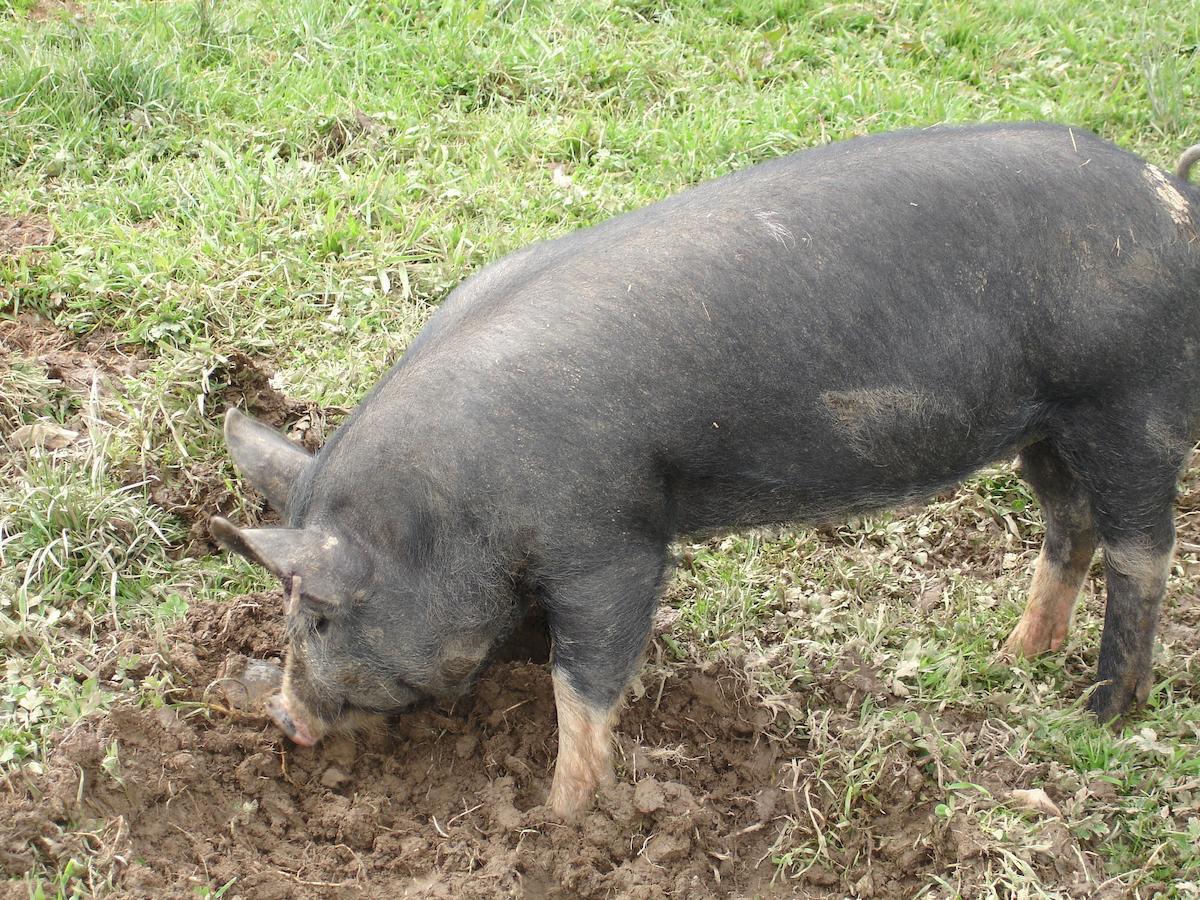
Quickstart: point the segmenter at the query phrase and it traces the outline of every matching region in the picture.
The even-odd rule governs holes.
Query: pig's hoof
[[[577,822],[593,804],[597,790],[615,784],[615,774],[606,762],[598,771],[572,771],[571,767],[557,766],[549,796],[546,803],[557,816],[568,822]]]
[[[999,653],[999,659],[1010,662],[1020,658],[1031,659],[1047,652],[1058,650],[1066,640],[1066,627],[1059,628],[1055,627],[1058,623],[1039,616],[1030,616],[1028,609],[1005,642]]]
[[[1102,724],[1113,724],[1123,716],[1128,711],[1132,698],[1121,698],[1110,683],[1099,686],[1088,700],[1087,706],[1089,710],[1098,720]]]
[[[1105,682],[1099,685],[1088,700],[1087,709],[1103,724],[1117,725],[1126,716],[1136,708],[1146,704],[1153,683],[1152,674],[1148,672],[1140,675],[1133,673],[1126,677],[1113,682]]]

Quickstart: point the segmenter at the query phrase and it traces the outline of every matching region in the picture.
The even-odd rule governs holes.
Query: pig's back
[[[1057,402],[1124,390],[1132,368],[1151,380],[1174,377],[1191,403],[1197,369],[1180,370],[1199,336],[1200,276],[1196,192],[1090,134],[1052,125],[1003,125],[890,134],[835,144],[765,163],[555,241],[533,246],[492,266],[457,290],[399,366],[395,387],[440,408],[449,429],[468,428],[483,452],[506,453],[523,468],[603,480],[646,477],[647,465],[682,499],[686,527],[705,527],[730,511],[708,510],[704,496],[742,492],[738,521],[837,515],[852,493],[870,507],[921,494],[1031,440]]]

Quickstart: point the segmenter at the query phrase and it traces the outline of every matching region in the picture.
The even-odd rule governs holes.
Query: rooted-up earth
[[[291,746],[229,682],[247,658],[277,659],[284,641],[277,594],[195,606],[171,634],[125,638],[118,652],[137,676],[170,671],[188,687],[173,706],[146,709],[124,704],[68,730],[57,742],[44,775],[12,782],[0,801],[0,820],[5,821],[0,861],[11,876],[87,852],[120,897],[194,897],[196,888],[228,885],[227,897],[364,896],[495,897],[659,897],[842,896],[848,885],[859,896],[895,897],[916,891],[928,873],[956,867],[965,874],[983,861],[985,842],[966,822],[949,822],[936,811],[938,764],[915,745],[881,748],[887,759],[860,804],[859,827],[843,852],[852,883],[819,866],[788,882],[774,865],[790,831],[820,829],[834,814],[820,776],[804,760],[818,751],[801,732],[781,738],[768,708],[746,694],[746,678],[727,662],[705,669],[652,656],[619,727],[619,778],[580,824],[562,823],[544,805],[555,749],[554,708],[547,670],[533,662],[503,662],[489,672],[471,696],[453,709],[430,709],[401,718],[368,736],[331,738],[312,750]],[[811,699],[851,726],[857,702],[887,693],[871,672],[851,666],[814,683]],[[1064,827],[1051,827],[1040,865],[1088,881],[1085,857]],[[960,727],[985,733],[987,722],[965,715]],[[1029,777],[1017,768],[994,779]]]

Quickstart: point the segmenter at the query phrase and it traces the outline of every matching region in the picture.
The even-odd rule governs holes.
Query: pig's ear
[[[319,548],[319,539],[317,535],[304,529],[274,528],[242,529],[220,516],[212,516],[209,525],[211,534],[224,548],[237,553],[266,568],[277,576],[284,577],[291,575],[299,562]]]
[[[230,408],[226,414],[224,425],[224,437],[231,456],[238,468],[252,485],[264,495],[271,506],[279,512],[284,512],[293,483],[311,459],[309,453],[287,440],[272,428],[257,421],[234,408]]]
[[[220,516],[213,516],[209,523],[210,532],[222,546],[261,565],[282,579],[298,575],[302,577],[306,594],[329,603],[339,603],[348,588],[362,578],[362,566],[335,536],[317,530],[290,528],[264,528],[242,529]]]

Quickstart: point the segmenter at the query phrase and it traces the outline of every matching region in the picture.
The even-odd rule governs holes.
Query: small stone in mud
[[[182,643],[169,649],[168,656],[173,667],[185,675],[192,676],[202,670],[203,666],[192,645]]]
[[[728,712],[728,706],[717,681],[710,676],[697,672],[692,676],[689,686],[693,697],[702,704],[719,713]]]
[[[872,871],[868,870],[854,885],[854,892],[857,897],[864,898],[871,898],[877,896],[876,887],[876,880]]]
[[[663,807],[665,800],[663,788],[654,778],[647,778],[639,782],[635,789],[634,802],[635,806],[640,813],[648,815],[657,811]]]
[[[917,791],[924,785],[926,779],[920,768],[914,765],[910,767],[907,776],[907,784],[910,790]]]
[[[769,785],[761,790],[755,798],[755,804],[756,816],[760,822],[767,822],[773,815],[779,800],[781,792],[778,788]]]
[[[503,761],[503,767],[506,772],[519,779],[527,778],[532,774],[532,769],[526,761],[512,754],[507,754]]]
[[[165,763],[165,767],[174,771],[190,774],[194,773],[197,769],[198,764],[193,753],[186,751],[179,751],[167,757]]]
[[[224,667],[224,674],[216,683],[215,687],[231,708],[243,711],[256,710],[270,696],[278,690],[282,680],[282,670],[278,664],[264,660],[241,657],[237,657],[228,661]]]
[[[1110,802],[1116,799],[1118,795],[1117,787],[1112,783],[1106,780],[1099,779],[1088,782],[1086,790],[1088,795],[1097,800],[1103,802]]]
[[[350,780],[349,776],[339,768],[331,765],[327,767],[321,776],[320,781],[323,786],[332,790],[336,790],[342,786]]]
[[[1013,789],[1010,793],[1010,798],[1014,805],[1019,808],[1049,816],[1062,817],[1060,809],[1042,788],[1033,788],[1031,789]]]

